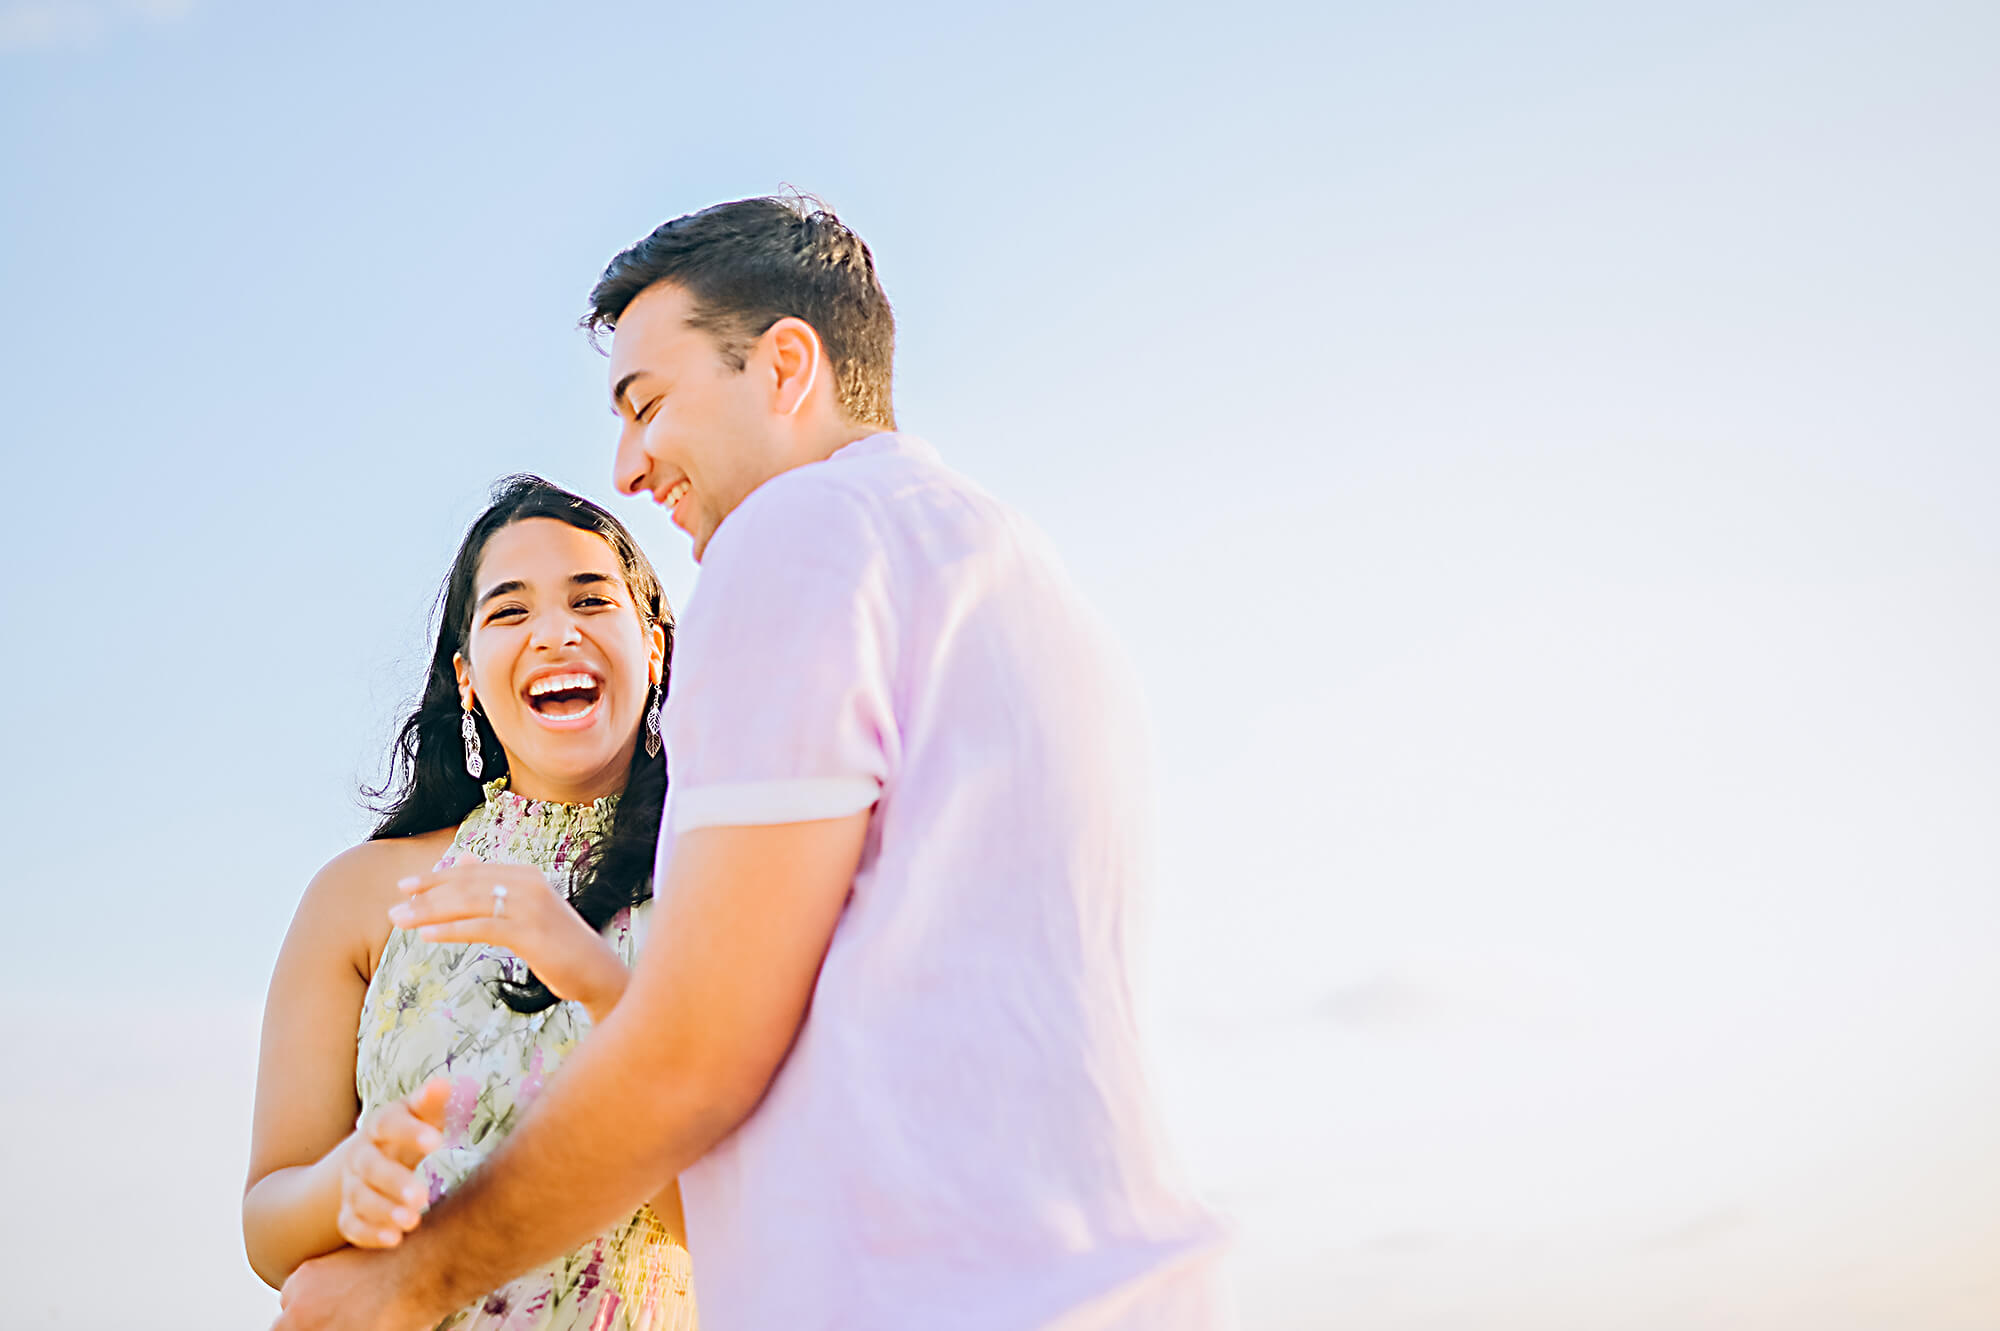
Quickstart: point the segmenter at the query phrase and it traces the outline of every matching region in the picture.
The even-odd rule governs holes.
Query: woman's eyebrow
[[[475,611],[494,599],[504,595],[526,591],[528,587],[526,580],[514,579],[499,583],[481,595],[475,605]],[[603,572],[587,571],[572,574],[569,580],[572,585],[579,586],[605,584],[621,586],[621,581],[613,575]]]
[[[482,607],[491,600],[500,596],[526,590],[527,585],[523,580],[516,579],[499,583],[481,595],[475,605],[475,610]]]

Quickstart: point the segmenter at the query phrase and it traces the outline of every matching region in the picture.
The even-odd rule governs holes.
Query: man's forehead
[[[619,317],[616,333],[632,326],[644,336],[677,333],[687,329],[692,311],[692,296],[683,288],[673,283],[661,282],[648,287],[633,299]]]
[[[678,340],[692,331],[688,322],[687,295],[681,288],[661,282],[639,294],[619,316],[610,340],[610,379],[614,386],[627,375],[649,369],[648,360],[657,355],[670,351]]]

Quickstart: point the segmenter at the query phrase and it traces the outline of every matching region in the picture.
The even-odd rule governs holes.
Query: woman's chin
[[[577,802],[606,793],[606,789],[623,788],[630,752],[610,735],[607,727],[584,727],[572,731],[537,732],[524,737],[521,747],[508,746],[510,785],[519,793],[532,798],[551,798],[563,802]],[[545,792],[572,792],[564,794],[549,794]]]

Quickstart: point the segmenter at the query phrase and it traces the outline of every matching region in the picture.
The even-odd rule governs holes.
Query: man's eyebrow
[[[475,611],[493,599],[508,594],[525,590],[527,583],[518,579],[498,583],[481,595],[475,605]]]
[[[612,395],[612,409],[615,415],[621,414],[620,407],[628,388],[635,380],[645,374],[646,370],[635,370],[622,377],[615,386]]]

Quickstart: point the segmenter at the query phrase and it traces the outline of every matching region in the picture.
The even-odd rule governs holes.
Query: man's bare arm
[[[394,1284],[395,1324],[425,1325],[617,1223],[739,1124],[756,1107],[796,1037],[861,855],[869,813],[776,826],[703,828],[679,837],[651,930],[626,994],[604,1023],[567,1060],[518,1129],[476,1174],[437,1207],[402,1245],[383,1256]],[[286,1326],[339,1326],[346,1319],[321,1304],[346,1297],[337,1289],[315,1290],[309,1277],[288,1291]]]

